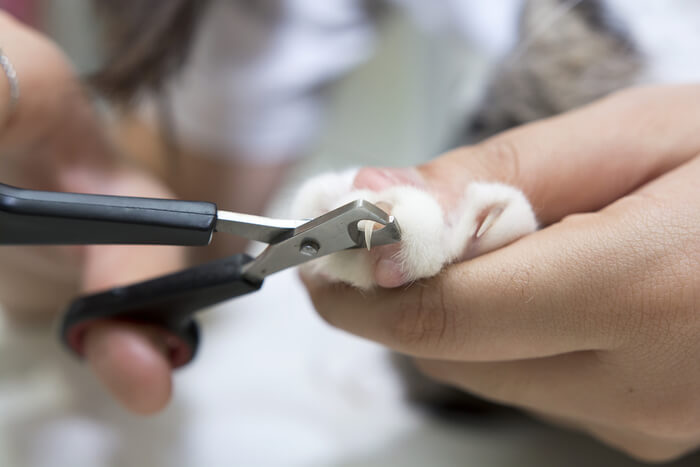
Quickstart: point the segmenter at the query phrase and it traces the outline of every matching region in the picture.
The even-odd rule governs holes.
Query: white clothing
[[[189,142],[217,153],[264,163],[279,162],[302,154],[317,132],[323,117],[323,89],[330,83],[364,61],[371,54],[375,35],[374,25],[364,0],[282,0],[280,10],[270,19],[240,5],[244,2],[221,0],[214,3],[205,16],[189,64],[171,92],[177,132]],[[693,45],[700,35],[700,3],[693,0],[605,0],[606,13],[618,19],[649,64],[641,82],[672,82],[700,80],[700,68]],[[524,0],[391,0],[393,4],[405,9],[418,24],[432,32],[457,36],[473,42],[486,54],[496,57],[510,49],[516,40],[518,16]],[[557,15],[566,13],[578,0],[569,0],[542,22],[556,21]]]

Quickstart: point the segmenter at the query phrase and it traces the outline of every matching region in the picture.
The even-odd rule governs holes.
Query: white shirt
[[[173,85],[172,94],[176,126],[180,137],[191,143],[220,154],[266,163],[277,162],[302,154],[315,135],[322,120],[324,107],[323,88],[368,58],[372,52],[375,30],[371,16],[365,8],[366,0],[282,0],[279,11],[267,18],[241,6],[244,2],[220,0],[214,2],[203,19],[190,61],[182,75]],[[700,3],[693,0],[607,0],[605,6],[608,14],[621,18],[632,39],[649,62],[643,82],[671,82],[700,80],[700,68],[693,45],[700,36]],[[448,34],[472,41],[493,58],[512,48],[517,36],[517,21],[523,0],[391,0],[395,5],[407,10],[419,25],[434,33]],[[564,12],[577,2],[571,0],[561,7]]]

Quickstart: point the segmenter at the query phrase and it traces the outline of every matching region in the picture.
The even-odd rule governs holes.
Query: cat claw
[[[379,224],[375,222],[367,220],[359,221],[357,226],[359,231],[364,231],[365,240],[365,244],[368,251],[372,250],[371,249],[371,241],[372,235],[375,229]]]
[[[489,210],[489,212],[483,220],[479,226],[475,235],[477,239],[483,236],[493,225],[498,218],[503,212],[505,208],[504,206],[496,206]]]
[[[377,230],[382,229],[384,226],[380,223],[368,220],[358,222],[358,230],[363,230],[365,235],[365,242],[368,252],[371,248],[371,241],[374,231]],[[383,210],[388,213],[391,212],[392,207],[389,203],[382,201],[376,203],[377,207]]]

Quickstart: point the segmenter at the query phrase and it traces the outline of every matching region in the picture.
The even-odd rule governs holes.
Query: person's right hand
[[[0,145],[0,182],[24,188],[152,197],[172,197],[171,192],[160,181],[123,162],[109,143],[86,95],[69,62],[56,46],[48,40],[0,11],[0,46],[12,63],[19,79],[21,94],[19,104],[8,120],[1,117],[8,113],[9,95],[5,90],[0,94]],[[169,272],[184,267],[183,249],[176,247],[129,246],[45,247],[9,247],[0,248],[0,302],[13,320],[26,321],[55,317],[74,295],[109,288]],[[162,409],[171,397],[171,366],[164,354],[166,344],[161,333],[141,327],[104,322],[91,328],[85,338],[85,357],[91,368],[117,399],[129,409],[139,413],[150,413]],[[0,74],[0,87],[6,87],[4,74]]]
[[[501,249],[447,267],[438,275],[411,286],[393,287],[401,282],[400,269],[391,273],[391,251],[376,250],[375,279],[389,288],[363,292],[307,274],[303,276],[317,310],[330,324],[414,357],[416,365],[428,376],[471,393],[589,433],[605,443],[647,461],[667,461],[700,448],[699,396],[700,374],[695,359],[700,350],[700,150],[700,85],[628,89],[566,114],[519,127],[471,147],[460,148],[414,169],[364,169],[355,179],[356,187],[376,189],[409,182],[435,194],[446,209],[459,200],[465,186],[474,179],[503,181],[523,189],[545,227]]]

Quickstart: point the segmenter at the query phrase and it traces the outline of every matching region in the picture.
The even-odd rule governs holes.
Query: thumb
[[[90,325],[86,331],[83,346],[85,358],[91,369],[116,400],[132,412],[143,414],[155,413],[164,408],[170,400],[172,391],[172,369],[168,354],[172,349],[172,342],[167,334],[155,327],[114,321],[105,321]],[[139,281],[181,269],[184,265],[184,253],[180,247],[163,246],[159,247],[135,245],[95,245],[86,247],[84,266],[83,290],[89,293]]]
[[[97,377],[120,403],[133,412],[144,414],[157,412],[165,407],[170,399],[172,391],[172,368],[168,357],[173,345],[167,334],[155,327],[110,321],[91,324],[86,331],[83,344],[83,353],[88,364]],[[185,265],[185,249],[175,246],[126,245],[88,245],[83,248],[83,274],[81,288],[84,293],[90,293],[140,281],[180,269]],[[101,173],[88,169],[78,168],[62,173],[63,181],[77,191],[121,195],[125,194],[159,198],[171,198],[171,193],[157,181],[143,174],[129,171]]]

